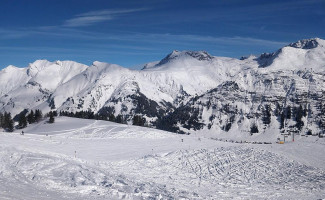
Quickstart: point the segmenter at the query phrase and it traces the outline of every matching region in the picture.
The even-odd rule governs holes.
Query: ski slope
[[[207,134],[203,137],[192,135],[180,135],[148,128],[119,124],[103,121],[90,120],[62,117],[57,117],[55,124],[49,124],[44,121],[24,129],[25,134],[0,132],[0,199],[22,199],[26,200],[43,199],[161,199],[320,199],[325,197],[325,138],[301,137],[297,141],[284,144],[257,144],[235,143],[210,139]]]

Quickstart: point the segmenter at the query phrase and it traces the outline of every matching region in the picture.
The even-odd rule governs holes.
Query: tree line
[[[30,124],[37,123],[44,118],[42,111],[38,109],[29,111],[25,110],[16,115],[13,120],[10,112],[0,113],[0,127],[4,129],[5,131],[9,132],[13,132],[15,128],[20,129],[26,128]],[[123,124],[127,124],[126,116],[120,115],[115,116],[114,114],[108,113],[110,114],[100,113],[95,114],[91,111],[82,111],[74,112],[60,111],[58,114],[57,111],[51,111],[44,116],[49,118],[48,123],[54,123],[55,119],[58,115],[72,117],[76,118],[91,119],[102,120],[114,122]],[[139,126],[146,126],[146,119],[140,115],[134,115],[132,119],[132,124]],[[15,127],[15,121],[19,123]]]
[[[109,121],[118,123],[123,124],[127,124],[127,120],[125,116],[118,114],[120,115],[115,116],[114,114],[110,113],[99,113],[95,114],[94,112],[90,111],[82,111],[72,112],[64,111],[60,111],[59,114],[60,116],[64,116],[77,118],[88,119],[92,119]],[[132,125],[143,126],[147,125],[146,124],[146,119],[140,115],[134,115],[132,119]]]
[[[41,110],[37,109],[36,110],[32,110],[28,113],[27,109],[23,111],[16,115],[14,119],[12,117],[10,112],[0,113],[0,127],[4,129],[5,131],[9,132],[13,132],[15,128],[20,129],[26,128],[28,124],[30,124],[37,123],[43,119],[43,115]],[[55,120],[54,117],[57,116],[56,111],[51,111],[45,116],[50,118],[49,119],[48,123],[54,123]],[[17,127],[14,126],[15,122],[16,120],[18,123]]]

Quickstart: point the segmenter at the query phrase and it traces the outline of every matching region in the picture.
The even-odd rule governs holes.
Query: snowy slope
[[[295,108],[302,106],[310,114],[303,117],[304,125],[299,132],[305,132],[310,129],[316,133],[323,130],[325,123],[324,109],[325,67],[325,41],[319,38],[297,41],[284,47],[273,53],[265,53],[258,57],[253,56],[241,59],[218,57],[213,56],[204,51],[174,51],[158,62],[149,63],[141,70],[132,70],[113,64],[104,63],[96,61],[89,67],[72,61],[62,61],[51,62],[44,60],[38,60],[23,69],[10,66],[0,72],[0,81],[4,84],[0,86],[0,112],[9,111],[14,116],[25,109],[41,109],[45,114],[51,110],[75,112],[80,111],[90,111],[124,116],[130,124],[134,115],[139,114],[145,117],[149,125],[155,127],[164,126],[164,116],[168,122],[173,115],[178,117],[172,120],[178,128],[186,132],[191,132],[200,130],[220,133],[235,130],[239,128],[248,133],[253,123],[257,124],[260,130],[265,128],[265,132],[279,132],[280,116],[288,106]],[[261,117],[265,106],[271,106],[272,125],[264,127]],[[295,124],[295,116],[286,121],[286,128]],[[227,83],[233,83],[239,88],[233,91]],[[186,119],[178,113],[192,113]],[[231,109],[223,109],[229,105]],[[229,120],[232,124],[229,130]]]
[[[298,41],[280,49],[276,52],[271,54],[263,54],[258,60],[261,65],[259,67],[267,67],[267,70],[298,70],[311,69],[317,72],[324,72],[325,64],[324,66],[325,58],[325,41],[318,38],[308,39]]]
[[[27,69],[23,68],[18,68],[14,66],[11,65],[0,71],[0,97],[1,97],[11,91],[22,85],[26,84],[29,78],[26,72]]]
[[[244,144],[213,140],[207,137],[180,135],[152,129],[131,126],[102,121],[87,120],[63,117],[59,117],[54,124],[48,124],[44,121],[24,129],[25,135],[17,133],[0,133],[0,189],[0,199],[23,199],[27,200],[50,199],[319,199],[324,197],[325,178],[324,139],[315,137],[301,138],[294,142],[289,142],[284,145],[274,144]]]
[[[54,100],[56,109],[71,110],[85,110],[90,109],[97,113],[110,99],[118,99],[120,96],[134,94],[134,90],[138,90],[148,98],[158,103],[165,102],[173,103],[179,97],[180,93],[184,92],[191,95],[200,94],[214,87],[226,79],[227,75],[231,75],[241,69],[237,69],[240,64],[239,60],[227,58],[214,58],[209,55],[207,61],[198,55],[203,54],[208,54],[206,53],[184,52],[175,58],[167,57],[159,63],[160,67],[153,67],[140,71],[129,70],[120,66],[98,62],[94,62],[93,66],[88,67],[72,62],[50,62],[42,60],[31,64],[27,69],[28,82],[38,84],[42,90],[47,90]],[[4,105],[8,104],[9,98],[14,99],[17,91],[9,89],[0,91],[9,96],[7,99],[1,99]],[[75,101],[83,101],[85,105],[81,107],[72,104],[67,100],[69,97]],[[18,113],[18,108],[14,109],[9,106],[3,106],[2,110],[10,111],[14,113]],[[162,67],[163,61],[167,63]],[[20,101],[15,98],[15,102]],[[28,102],[29,106],[33,102]],[[24,84],[21,88],[25,88]],[[32,106],[37,108],[37,105]]]
[[[34,109],[46,101],[47,105],[39,108],[47,113],[50,109],[50,103],[49,98],[59,85],[61,85],[68,81],[78,74],[85,70],[88,66],[71,61],[61,61],[51,62],[44,60],[38,60],[23,69],[10,66],[4,69],[0,73],[0,80],[4,82],[4,86],[10,85],[8,87],[4,87],[0,92],[0,99],[1,111],[6,111],[10,112],[14,115],[25,109]]]
[[[87,67],[86,65],[82,65],[82,64],[71,61],[57,61],[52,63],[44,60],[39,60],[29,65],[28,72],[33,78],[29,81],[38,83],[43,86],[42,87],[47,89],[51,91],[55,90],[58,86],[68,81],[76,75],[79,74],[84,71]]]

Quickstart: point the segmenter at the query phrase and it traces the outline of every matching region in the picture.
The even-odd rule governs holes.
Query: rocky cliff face
[[[257,128],[259,133],[275,131],[278,132],[295,132],[304,134],[308,132],[317,133],[325,129],[325,117],[324,113],[325,109],[324,73],[313,72],[309,70],[300,70],[296,71],[278,71],[270,73],[263,73],[249,72],[249,74],[242,74],[242,77],[252,76],[250,80],[245,83],[251,87],[243,87],[235,81],[228,81],[224,82],[217,87],[204,94],[191,98],[187,103],[179,107],[172,113],[162,119],[160,128],[175,131],[192,132],[200,130],[207,132],[236,132],[239,130],[248,134],[255,134],[253,127]]]

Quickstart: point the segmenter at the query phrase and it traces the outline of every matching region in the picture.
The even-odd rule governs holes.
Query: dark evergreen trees
[[[299,107],[295,109],[295,114],[294,112],[296,124],[295,126],[299,129],[297,130],[301,130],[304,125],[304,122],[302,121],[302,117],[305,116],[305,112],[301,105]]]
[[[35,122],[36,120],[35,119],[35,115],[33,110],[31,110],[29,114],[27,116],[27,120],[29,124],[31,124]]]
[[[262,113],[263,114],[262,119],[264,125],[269,125],[271,122],[271,110],[270,105],[265,105]]]
[[[10,118],[8,122],[7,132],[8,131],[9,132],[13,132],[14,128],[14,121]]]
[[[285,115],[286,119],[291,119],[291,113],[292,115],[291,111],[291,107],[290,106],[287,106],[286,110],[285,108]]]
[[[118,115],[116,118],[116,122],[118,123],[122,123],[122,124],[126,123],[122,115]]]
[[[3,122],[3,126],[2,126],[5,130],[9,132],[13,132],[14,128],[14,121],[13,121],[10,113],[5,112],[3,118],[4,118]]]
[[[116,119],[114,115],[112,114],[110,114],[108,118],[109,121],[115,122]]]
[[[27,120],[25,116],[26,115],[21,115],[19,119],[18,129],[19,128],[21,129],[27,127]]]
[[[283,112],[282,111],[279,117],[280,123],[280,129],[283,129],[284,128],[285,118],[285,113]]]
[[[253,123],[251,126],[251,130],[250,131],[251,135],[255,133],[258,133],[259,131],[257,126],[256,123]]]
[[[35,122],[39,122],[43,117],[42,112],[38,109],[36,110],[35,111],[35,115],[34,116]]]
[[[3,127],[4,123],[4,116],[1,112],[0,114],[0,127]]]
[[[223,130],[227,132],[230,130],[232,124],[229,122],[227,122],[225,126],[222,127]]]
[[[141,126],[145,126],[144,125],[146,121],[147,120],[139,115],[136,115],[134,116],[132,122],[133,120],[133,125]]]
[[[54,117],[56,117],[58,116],[58,114],[56,110],[54,110],[53,112],[52,110]]]
[[[55,122],[54,115],[54,114],[51,110],[49,113],[49,123],[54,123]]]

